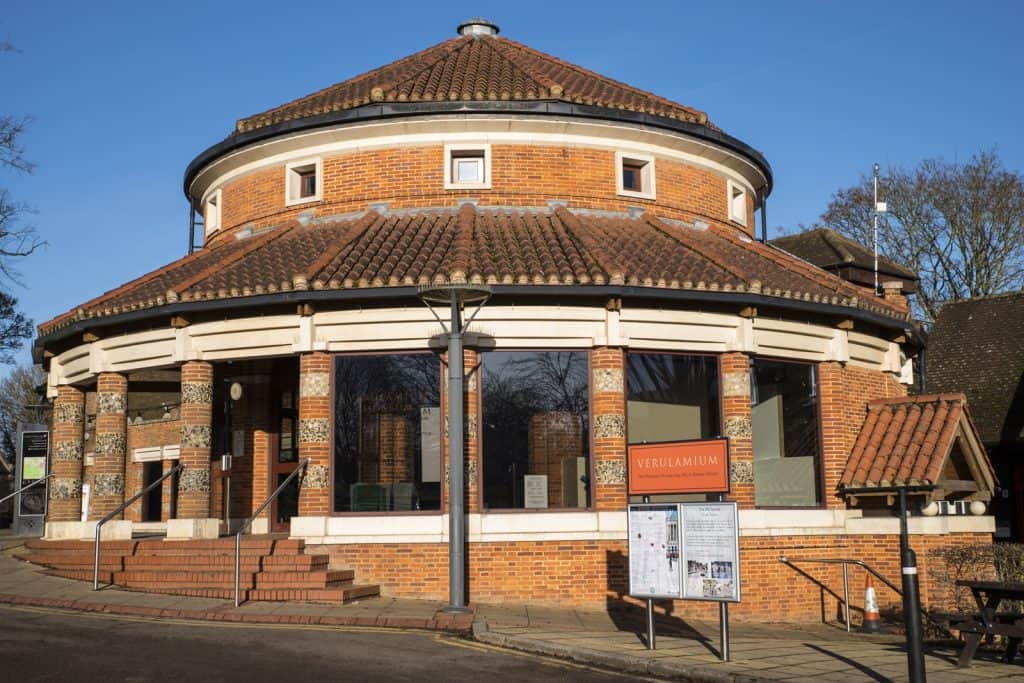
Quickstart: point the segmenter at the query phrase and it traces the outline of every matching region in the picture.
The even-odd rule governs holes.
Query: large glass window
[[[721,433],[718,358],[713,356],[643,353],[630,353],[627,357],[627,435],[630,444],[676,441],[719,437]],[[651,502],[701,501],[708,499],[705,494],[651,495]],[[641,502],[642,496],[632,496],[630,502]]]
[[[483,502],[485,508],[583,508],[589,505],[589,410],[588,357],[586,352],[532,352],[490,352],[482,354],[483,408],[482,412]]]
[[[630,443],[658,442],[711,438],[721,435],[717,359],[713,356],[631,353],[627,356],[627,429]]]
[[[752,366],[752,423],[754,463],[755,504],[761,506],[815,506],[821,504],[820,481],[820,434],[818,396],[815,365],[755,359]]]
[[[408,354],[404,355],[341,356],[335,357],[334,403],[334,510],[340,512],[439,510],[440,506],[442,416],[440,406],[440,359],[432,354]]]

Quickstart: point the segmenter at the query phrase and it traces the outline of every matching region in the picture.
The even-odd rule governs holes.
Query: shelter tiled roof
[[[772,244],[827,270],[850,267],[872,272],[874,268],[874,253],[870,248],[835,231],[828,228],[818,228],[791,235],[783,236],[771,240]],[[904,280],[917,281],[919,276],[913,271],[880,254],[879,259],[879,273]]]
[[[710,126],[704,113],[595,73],[503,37],[495,35],[465,35],[446,41],[394,62],[267,111],[239,120],[235,132],[243,133],[272,125],[379,103],[535,100],[560,101],[649,114]]]
[[[942,307],[930,333],[926,365],[928,386],[939,391],[962,391],[969,397],[982,439],[987,444],[1024,442],[1024,321],[1024,290],[1005,294],[946,303]]]
[[[840,481],[841,487],[851,489],[927,485],[938,484],[962,421],[973,431],[973,426],[966,408],[966,396],[952,393],[872,400],[868,405],[868,412]],[[995,478],[987,457],[981,457],[987,481]]]
[[[771,297],[863,309],[897,320],[907,320],[906,312],[835,276],[728,227],[685,224],[661,219],[649,212],[637,217],[570,210],[562,206],[551,210],[482,209],[468,203],[458,209],[422,210],[384,214],[375,211],[334,219],[317,219],[305,225],[294,222],[248,238],[219,240],[221,244],[192,254],[90,301],[40,326],[40,334],[47,334],[73,322],[152,308],[175,302],[236,298],[298,290],[363,289],[459,282],[501,285],[610,285],[748,293]]]

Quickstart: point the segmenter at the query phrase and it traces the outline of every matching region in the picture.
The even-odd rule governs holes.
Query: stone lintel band
[[[70,385],[60,385],[54,403],[53,432],[53,454],[51,467],[54,477],[49,484],[49,501],[47,519],[55,522],[76,521],[80,520],[83,470],[85,396],[83,391]]]
[[[122,373],[104,372],[97,377],[97,388],[95,454],[91,475],[92,488],[90,499],[89,519],[99,519],[112,512],[124,502],[127,428],[126,415],[128,383],[127,377]],[[121,519],[123,515],[117,515],[114,519]]]
[[[330,389],[331,356],[323,352],[302,353],[299,363],[298,445],[300,463],[309,457],[311,461],[300,481],[299,516],[324,516],[329,514],[330,422],[331,412]]]
[[[182,519],[207,519],[211,517],[210,468],[213,405],[213,365],[205,361],[187,361],[181,367],[181,436],[180,461],[185,467],[178,479],[178,503],[177,518]]]

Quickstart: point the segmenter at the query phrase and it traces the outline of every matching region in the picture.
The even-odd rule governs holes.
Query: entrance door
[[[273,492],[298,467],[298,452],[297,429],[298,418],[297,393],[292,385],[275,382],[275,387],[290,387],[275,390],[275,406],[277,433],[277,447],[272,455],[270,485]],[[299,481],[297,477],[291,481],[286,489],[280,493],[271,506],[271,530],[277,532],[290,530],[290,519],[298,514]],[[291,376],[297,377],[297,370]]]
[[[141,522],[157,522],[161,521],[162,486],[157,486],[142,497]],[[162,476],[162,461],[148,461],[143,463],[143,488],[147,487],[152,484]]]

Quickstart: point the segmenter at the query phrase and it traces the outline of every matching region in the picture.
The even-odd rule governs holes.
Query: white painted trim
[[[623,149],[680,162],[712,171],[741,185],[753,194],[755,187],[761,187],[768,181],[760,169],[744,157],[723,147],[679,133],[632,124],[580,120],[570,117],[546,116],[500,116],[488,114],[470,114],[458,117],[445,116],[339,125],[334,127],[292,134],[252,144],[221,157],[199,171],[189,189],[191,195],[206,193],[208,187],[222,186],[246,174],[317,155],[323,157],[370,150],[450,144],[502,144],[575,147],[614,151]]]
[[[473,543],[556,541],[584,540],[589,541],[626,539],[626,513],[622,511],[579,511],[540,513],[476,513],[467,515],[467,539]],[[401,544],[447,543],[448,515],[387,515],[375,516],[298,517],[292,518],[291,537],[304,539],[309,544]],[[762,510],[739,510],[740,534],[744,537],[776,537],[874,535],[899,535],[899,523],[896,517],[864,517],[861,510],[826,510],[822,509]],[[910,533],[922,535],[945,535],[951,533],[994,533],[994,518],[986,516],[940,516],[936,517],[911,517],[908,521]]]
[[[134,448],[132,455],[132,461],[138,463],[158,461],[162,460],[162,449],[159,445],[154,447]]]
[[[203,202],[204,211],[203,215],[204,231],[204,236],[208,236],[219,230],[221,226],[222,212],[222,190],[219,188],[208,195]]]
[[[324,179],[322,157],[317,157],[291,161],[285,164],[285,206],[292,206],[320,201],[323,195]],[[299,178],[297,170],[311,166],[315,169],[316,191],[313,196],[301,197],[298,193],[298,186]]]
[[[179,460],[180,456],[180,444],[176,444],[172,445],[166,445],[162,447],[162,460]]]
[[[749,227],[748,223],[747,206],[748,188],[736,183],[731,179],[727,179],[727,196],[728,214],[729,220],[745,227]],[[738,200],[741,204],[742,210],[738,211],[736,207]],[[734,198],[734,194],[738,191],[741,195]]]
[[[445,143],[444,148],[444,189],[452,190],[491,189],[492,183],[491,158],[491,145],[487,143],[480,143],[464,142],[462,143]],[[457,182],[453,177],[453,152],[482,152],[483,182]]]
[[[628,151],[616,150],[614,173],[616,181],[617,194],[621,196],[654,200],[656,196],[655,158],[651,154]],[[642,164],[641,175],[641,191],[628,190],[624,187],[623,172],[623,166],[626,161]]]

